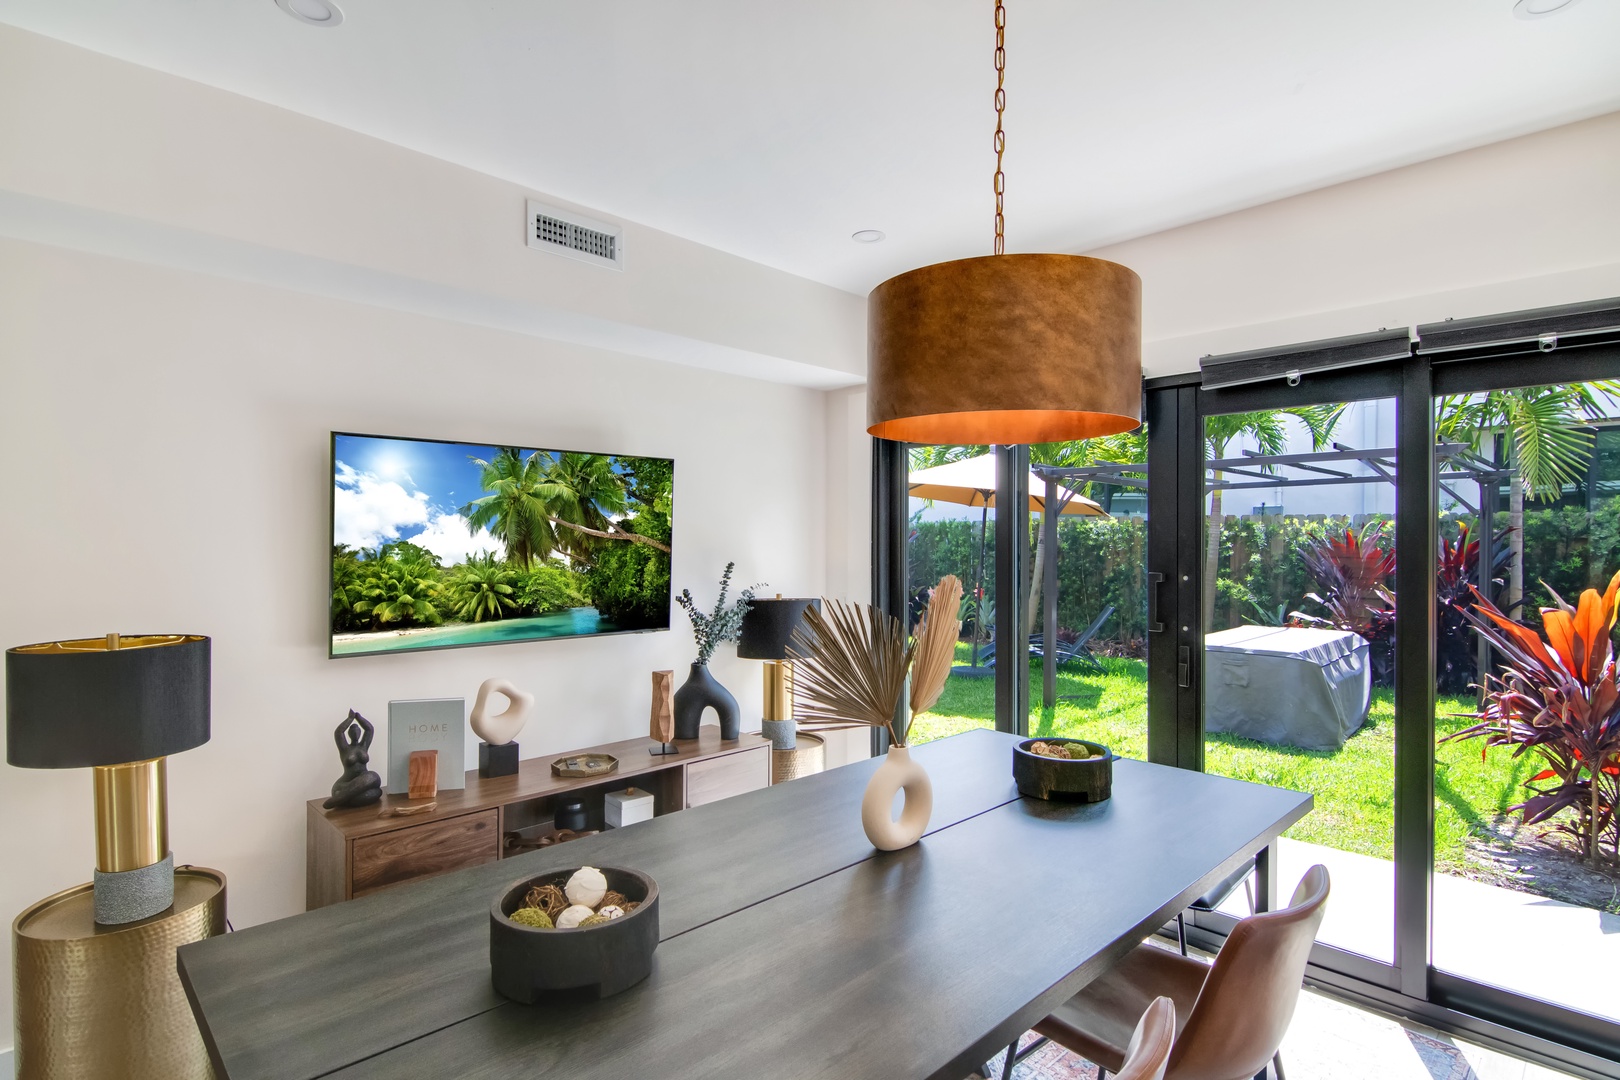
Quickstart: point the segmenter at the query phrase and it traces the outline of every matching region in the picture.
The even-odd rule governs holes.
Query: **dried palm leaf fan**
[[[1141,419],[1141,280],[1128,267],[1079,255],[1004,252],[1006,7],[997,0],[995,10],[994,254],[921,267],[885,281],[870,293],[868,323],[868,432],[884,439],[929,444],[1020,444],[1090,438],[1136,429]]]
[[[802,724],[826,731],[862,726],[888,727],[894,746],[906,746],[912,716],[937,702],[948,676],[961,623],[956,618],[962,593],[961,581],[949,574],[936,585],[914,639],[908,643],[902,622],[871,606],[828,599],[821,610],[806,609],[804,628],[797,632],[788,652],[796,662],[795,680]],[[910,676],[909,705],[902,726],[896,726],[898,708]]]

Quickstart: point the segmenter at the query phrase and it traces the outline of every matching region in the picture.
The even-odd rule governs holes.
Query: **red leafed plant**
[[[1468,621],[1505,659],[1500,675],[1486,674],[1482,710],[1472,716],[1481,721],[1449,738],[1483,737],[1487,745],[1516,745],[1515,757],[1534,750],[1548,765],[1527,783],[1533,795],[1517,807],[1527,825],[1548,821],[1568,809],[1574,814],[1559,821],[1556,827],[1573,836],[1593,866],[1599,862],[1601,841],[1607,836],[1611,859],[1620,860],[1620,824],[1614,811],[1620,791],[1620,687],[1616,681],[1616,660],[1611,641],[1620,576],[1618,572],[1602,594],[1589,588],[1574,608],[1548,588],[1556,606],[1541,609],[1546,641],[1532,629],[1512,619],[1476,592],[1474,610],[1462,612]]]
[[[1288,613],[1294,625],[1324,626],[1355,633],[1369,642],[1373,683],[1387,686],[1392,679],[1395,599],[1386,586],[1397,566],[1394,551],[1383,546],[1382,523],[1370,523],[1359,533],[1347,528],[1342,538],[1333,534],[1307,543],[1298,548],[1298,557],[1322,590],[1305,595],[1326,610],[1326,618],[1297,611]]]

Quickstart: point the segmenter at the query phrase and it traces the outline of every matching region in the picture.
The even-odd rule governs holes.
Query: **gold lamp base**
[[[18,1080],[211,1080],[216,1076],[176,971],[177,947],[225,932],[226,882],[220,871],[186,866],[175,871],[173,908],[147,919],[115,926],[96,925],[91,884],[83,884],[40,901],[22,912],[12,924]]]

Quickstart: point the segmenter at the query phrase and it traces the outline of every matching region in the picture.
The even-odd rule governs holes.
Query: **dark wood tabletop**
[[[220,1074],[230,1080],[399,1077],[572,1077],[961,1076],[1104,969],[1240,861],[1256,854],[1310,809],[1311,796],[1125,760],[1116,763],[1113,799],[1091,807],[1019,799],[1010,781],[1010,736],[978,730],[917,748],[937,796],[929,835],[920,845],[887,855],[873,850],[858,825],[859,798],[877,762],[863,762],[609,833],[396,889],[182,948],[179,969]],[[501,886],[542,870],[590,862],[636,867],[660,882],[662,939],[649,980],[607,1001],[561,1008],[509,1004],[489,988],[487,911]]]

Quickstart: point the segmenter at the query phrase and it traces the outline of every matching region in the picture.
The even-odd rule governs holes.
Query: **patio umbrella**
[[[995,506],[996,480],[996,461],[993,452],[911,472],[908,483],[909,494],[913,497],[981,508],[981,535],[976,587],[973,593],[976,603],[982,595],[988,509]],[[1062,514],[1109,517],[1099,504],[1069,489],[1059,486],[1058,493]],[[1028,483],[1030,513],[1044,513],[1046,483],[1031,470]],[[980,619],[976,607],[973,659],[973,665],[977,666]]]

